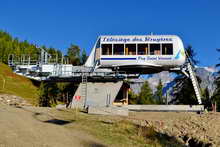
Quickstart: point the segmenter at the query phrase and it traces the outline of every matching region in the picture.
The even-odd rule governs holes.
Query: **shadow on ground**
[[[98,143],[92,142],[88,143],[84,146],[87,147],[108,147],[106,146]]]
[[[57,119],[51,119],[49,120],[48,120],[42,122],[49,123],[59,125],[65,125],[73,122],[74,120],[73,121],[69,121]]]
[[[21,109],[30,113],[32,113],[33,118],[43,123],[48,123],[58,125],[64,125],[69,124],[74,122],[76,120],[64,120],[56,118],[54,116],[41,112],[35,112],[31,110],[27,109],[23,107],[17,106],[14,107],[17,108]]]
[[[76,120],[67,120],[59,119],[47,114],[35,112],[33,115],[34,118],[39,121],[44,123],[48,123],[58,125],[64,125],[69,124],[74,122]]]

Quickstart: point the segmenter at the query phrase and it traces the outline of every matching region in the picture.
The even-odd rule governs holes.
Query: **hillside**
[[[14,74],[10,68],[6,65],[2,63],[0,63],[0,93],[10,94],[18,96],[23,98],[29,102],[30,103],[34,105],[36,105],[38,95],[38,91],[36,86],[34,86],[32,82],[28,79],[18,75]]]
[[[114,147],[159,147],[215,147],[220,146],[220,142],[219,138],[220,132],[220,127],[219,123],[220,119],[220,113],[207,113],[199,114],[187,112],[130,112],[128,117],[116,116],[92,115],[72,109],[60,109],[40,107],[34,107],[28,106],[17,107],[5,105],[0,103],[0,111],[1,121],[0,130],[1,130],[0,137],[0,146],[4,147],[8,146],[25,147],[35,146],[46,147],[70,147],[74,146],[95,147],[103,147],[107,146]]]

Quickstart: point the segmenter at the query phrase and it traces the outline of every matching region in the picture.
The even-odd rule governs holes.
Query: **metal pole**
[[[30,64],[30,54],[28,57],[28,67]]]
[[[56,52],[56,64],[58,64],[58,54]]]
[[[63,53],[62,56],[61,62],[63,65]]]
[[[167,90],[166,93],[166,105],[168,105],[168,101]]]
[[[45,63],[46,65],[48,62],[48,53],[46,51],[44,55]]]
[[[44,51],[41,47],[41,66],[43,64],[44,60]]]

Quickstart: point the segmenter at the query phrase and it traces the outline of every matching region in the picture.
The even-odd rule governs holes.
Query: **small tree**
[[[53,104],[57,104],[57,101],[56,101],[58,93],[58,88],[56,84],[57,83],[51,83],[41,82],[39,90],[39,94],[38,105],[42,107],[49,107]]]
[[[212,97],[211,101],[212,99],[212,104],[215,104],[215,102],[217,106],[215,107],[217,107],[217,111],[220,112],[220,91],[218,90],[217,90]]]
[[[80,61],[81,61],[81,65],[85,64],[85,63],[87,59],[87,55],[85,49],[83,49],[83,52],[82,50]]]
[[[195,65],[199,63],[199,61],[195,58],[197,54],[194,49],[193,49],[191,45],[188,45],[185,49],[186,52],[188,56],[189,59],[190,57],[190,60],[194,63],[192,64],[196,64]]]
[[[76,65],[80,65],[80,50],[79,46],[78,46],[71,44],[69,48],[68,49],[67,54],[69,58],[71,64]]]
[[[162,94],[163,86],[161,79],[160,79],[157,87],[157,91],[155,93],[155,95],[154,95],[158,104],[163,104],[164,102],[163,101],[164,99]]]
[[[202,92],[202,99],[203,97],[202,101],[205,107],[205,108],[210,109],[212,105],[211,102],[211,100],[208,88],[207,86]]]
[[[128,95],[129,104],[138,104],[138,95],[133,92],[134,91],[130,91],[129,90]]]
[[[217,111],[220,111],[220,71],[218,71],[218,76],[215,81],[216,85],[217,86],[215,91],[211,99],[213,104],[214,103],[216,102],[217,106]],[[216,64],[217,69],[219,66],[220,68],[220,63]],[[220,49],[217,49],[218,52],[220,52]]]
[[[173,102],[177,104],[181,104],[192,105],[198,104],[198,103],[193,86],[191,80],[187,77],[185,77],[175,78],[176,84],[173,88],[173,92],[174,98],[171,102],[171,103]],[[198,82],[199,83],[201,83],[201,81],[197,76]]]
[[[54,104],[57,105],[57,98],[59,91],[58,87],[56,83],[47,83],[48,91],[48,96],[50,100],[50,104]]]
[[[39,90],[39,94],[38,105],[42,107],[46,107],[50,106],[50,99],[48,95],[48,88],[45,82],[41,82]]]
[[[146,80],[141,88],[141,91],[139,95],[138,102],[140,104],[154,104],[155,102],[153,98],[153,96],[152,89],[150,87],[148,82]]]

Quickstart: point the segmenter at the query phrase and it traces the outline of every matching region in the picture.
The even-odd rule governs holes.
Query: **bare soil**
[[[67,110],[63,111],[59,111],[54,108],[49,108],[35,107],[24,105],[24,101],[16,100],[19,98],[11,97],[15,100],[8,101],[9,95],[1,95],[0,108],[0,147],[65,147],[80,146],[106,146],[106,141],[97,138],[96,134],[102,132],[105,134],[102,130],[105,126],[111,128],[112,125],[122,120],[130,121],[138,126],[151,127],[159,134],[164,134],[172,138],[184,146],[189,146],[193,147],[202,146],[208,147],[209,146],[220,146],[220,113],[214,113],[212,112],[200,114],[188,112],[130,112],[129,117],[111,116],[90,115],[82,113],[77,114],[73,114],[75,110],[71,111]],[[110,146],[117,146],[117,142],[113,139]],[[99,131],[95,132],[97,125],[103,125]],[[82,117],[81,121],[78,117]],[[99,119],[98,123],[95,122]],[[90,132],[85,130],[91,130]],[[110,136],[115,134],[109,134]]]
[[[10,106],[4,104],[0,104],[0,147],[56,147],[91,146],[103,146],[101,142],[92,136],[88,135],[87,133],[75,130],[70,130],[63,126],[70,124],[72,121],[68,121],[57,119],[50,115],[51,108],[30,107]]]
[[[188,146],[194,146],[192,147],[201,146],[220,146],[220,113],[218,112],[209,112],[200,114],[189,112],[131,112],[129,118],[130,120],[140,125],[145,126],[150,126],[154,127],[157,132],[171,136],[175,137],[177,140],[183,143]]]

